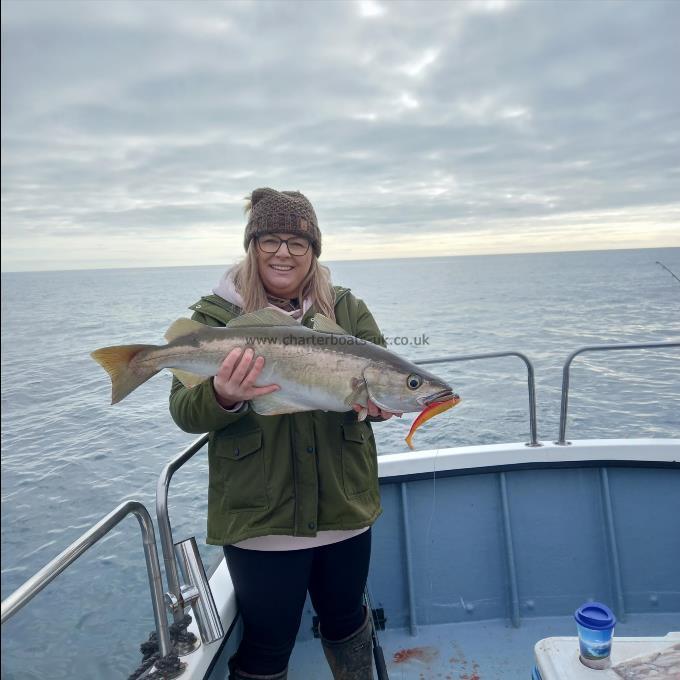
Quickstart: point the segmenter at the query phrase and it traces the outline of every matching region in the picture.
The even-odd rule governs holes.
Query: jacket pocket
[[[267,509],[269,504],[266,489],[266,476],[264,451],[262,445],[262,432],[259,430],[234,436],[221,436],[216,452],[219,463],[220,472],[225,488],[225,506],[231,510],[248,510]]]
[[[343,433],[342,449],[341,453],[343,484],[345,493],[349,499],[372,489],[375,473],[375,466],[373,448],[370,444],[371,434],[365,423],[347,423],[342,425]]]

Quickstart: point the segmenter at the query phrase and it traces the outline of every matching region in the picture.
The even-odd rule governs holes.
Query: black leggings
[[[330,640],[338,640],[349,636],[360,627],[364,620],[362,597],[366,582],[370,557],[371,529],[341,542],[314,548],[285,551],[262,551],[243,549],[230,545],[224,546],[225,556],[234,585],[237,602],[243,622],[243,637],[236,656],[236,667],[247,673],[266,675],[279,673],[287,667],[299,628],[307,591],[318,616],[323,637]]]

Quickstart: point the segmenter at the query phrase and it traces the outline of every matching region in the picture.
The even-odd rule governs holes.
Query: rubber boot
[[[372,639],[371,623],[368,610],[364,608],[366,613],[365,620],[359,629],[346,638],[336,641],[327,640],[321,635],[323,650],[333,675],[334,680],[373,680]]]
[[[235,656],[232,656],[229,660],[228,664],[229,672],[228,680],[287,680],[288,672],[288,667],[279,673],[266,675],[260,675],[247,673],[237,668],[236,665]]]

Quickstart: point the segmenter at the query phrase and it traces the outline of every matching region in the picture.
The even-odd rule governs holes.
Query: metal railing
[[[611,351],[673,347],[680,347],[680,342],[669,342],[640,343],[630,344],[618,344],[586,346],[576,350],[569,355],[563,367],[563,373],[559,430],[557,445],[569,445],[566,441],[566,431],[570,374],[571,363],[579,355],[586,352],[605,351]]]
[[[145,506],[141,502],[129,500],[120,504],[52,560],[3,601],[1,607],[1,620],[3,624],[21,609],[54,579],[130,514],[135,514],[141,529],[156,630],[161,656],[167,656],[171,649],[169,630],[164,608],[164,597],[159,563],[152,520]]]
[[[170,482],[175,472],[201,450],[210,437],[206,434],[200,437],[169,462],[163,469],[158,479],[156,493],[156,511],[169,591],[166,597],[166,602],[172,612],[175,622],[181,621],[186,608],[192,606],[203,642],[210,643],[224,636],[224,632],[222,624],[196,543],[193,537],[177,544],[174,543],[168,509],[168,498]],[[178,558],[181,563],[187,583],[183,586],[179,577]]]
[[[7,621],[80,556],[114,528],[126,515],[133,514],[137,517],[141,529],[154,616],[161,656],[166,656],[171,650],[170,638],[164,605],[169,601],[164,597],[159,563],[152,520],[144,505],[136,501],[126,501],[109,513],[2,602],[2,624]],[[201,436],[170,461],[163,469],[158,479],[156,498],[156,511],[170,597],[175,603],[172,607],[175,620],[179,621],[190,602],[183,597],[168,510],[168,495],[170,482],[175,472],[193,457],[208,442],[209,434]],[[523,353],[513,351],[424,359],[413,362],[420,365],[487,359],[516,356],[526,364],[529,399],[529,422],[531,439],[526,446],[541,446],[537,434],[535,383],[533,364]],[[570,366],[576,356],[589,351],[609,351],[674,347],[680,347],[680,342],[659,342],[655,343],[613,345],[600,345],[583,347],[571,353],[564,364],[562,390],[559,440],[557,444],[566,445],[566,425],[568,401]]]
[[[185,606],[183,600],[177,564],[175,558],[173,536],[168,510],[168,495],[170,482],[175,472],[193,457],[197,452],[201,450],[209,439],[209,435],[204,434],[186,448],[166,465],[159,476],[156,493],[156,512],[169,592],[176,598],[177,605],[173,612],[174,620],[178,621],[182,619]]]
[[[530,440],[526,446],[538,447],[543,445],[538,441],[537,434],[536,401],[535,392],[535,381],[533,364],[525,354],[515,351],[507,351],[503,352],[499,352],[469,355],[456,356],[419,360],[412,362],[420,365],[444,363],[497,358],[509,356],[515,356],[521,359],[525,364],[527,368],[528,394],[529,398]]]

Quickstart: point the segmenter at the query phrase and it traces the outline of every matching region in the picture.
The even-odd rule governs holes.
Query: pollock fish
[[[415,422],[408,440],[419,425],[436,414],[427,407],[444,404],[449,408],[456,405],[460,399],[446,382],[388,350],[373,343],[353,337],[333,321],[320,314],[315,315],[312,329],[303,326],[281,311],[269,308],[234,318],[226,327],[212,327],[187,319],[180,319],[173,323],[165,335],[168,344],[162,346],[141,344],[109,347],[96,350],[90,354],[110,375],[112,386],[112,404],[119,402],[162,369],[169,369],[186,387],[191,388],[215,375],[227,354],[235,348],[251,348],[256,356],[263,356],[266,362],[257,382],[259,386],[276,384],[281,388],[274,393],[254,398],[249,404],[259,415],[274,415],[313,410],[342,412],[352,410],[353,404],[361,404],[360,420],[366,418],[368,399],[384,410],[399,413],[421,411],[431,414]]]

